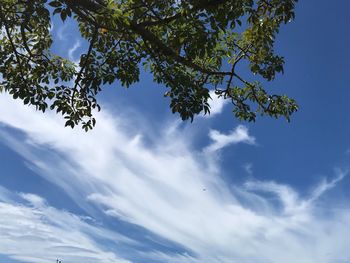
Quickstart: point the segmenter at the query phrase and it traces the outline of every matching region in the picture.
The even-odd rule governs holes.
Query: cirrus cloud
[[[0,99],[0,113],[0,122],[8,128],[2,130],[1,136],[8,145],[35,167],[35,171],[41,176],[61,188],[79,205],[88,212],[91,206],[98,210],[105,217],[140,227],[138,235],[144,236],[148,233],[153,233],[155,239],[170,241],[174,248],[171,252],[151,247],[148,251],[138,251],[132,248],[134,255],[156,262],[207,262],[220,263],[269,262],[273,263],[316,262],[350,262],[350,254],[347,247],[350,232],[347,227],[350,220],[350,209],[328,209],[326,214],[318,204],[319,197],[331,189],[344,177],[345,173],[338,173],[335,180],[323,182],[306,196],[302,196],[290,186],[272,182],[249,181],[244,185],[229,185],[221,175],[222,171],[215,156],[205,153],[217,151],[231,144],[237,143],[256,144],[255,140],[244,126],[239,126],[227,135],[213,130],[209,134],[213,142],[205,150],[194,149],[189,139],[181,133],[180,128],[168,130],[166,126],[153,141],[146,143],[143,139],[151,132],[136,123],[125,125],[133,121],[114,114],[107,110],[98,115],[98,126],[87,134],[77,129],[73,130],[64,128],[60,117],[50,113],[43,115],[25,107],[3,95]],[[25,141],[6,130],[17,129],[25,136]],[[35,204],[42,205],[39,199],[27,196]]]
[[[4,191],[0,198],[0,254],[5,254],[14,259],[24,262],[43,263],[52,262],[56,262],[56,259],[64,259],[64,262],[81,262],[122,263],[128,263],[129,261],[117,256],[115,253],[104,248],[95,241],[96,238],[101,240],[105,239],[113,242],[116,244],[124,242],[131,242],[126,238],[103,228],[92,225],[83,218],[68,212],[56,209],[46,204],[44,199],[34,194],[25,193],[17,194],[8,191]]]

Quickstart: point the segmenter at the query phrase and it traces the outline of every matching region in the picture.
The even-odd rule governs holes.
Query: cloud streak
[[[43,198],[33,194],[23,193],[18,195],[8,192],[0,197],[0,254],[5,254],[14,259],[25,262],[41,263],[56,262],[56,259],[60,259],[64,262],[81,262],[126,263],[130,262],[119,257],[114,253],[103,248],[94,241],[94,238],[105,239],[117,243],[122,242],[126,242],[127,239],[117,234],[89,224],[80,217],[70,213],[50,207]]]
[[[68,49],[68,56],[69,60],[70,60],[76,64],[78,65],[79,63],[79,61],[75,55],[75,52],[81,47],[81,43],[79,39],[78,40],[77,39],[72,47]]]

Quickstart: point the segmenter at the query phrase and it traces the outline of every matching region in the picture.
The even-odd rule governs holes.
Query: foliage
[[[124,86],[128,87],[139,80],[140,64],[152,73],[155,81],[164,85],[169,89],[164,95],[170,98],[170,106],[173,113],[178,112],[183,120],[191,119],[200,112],[209,113],[209,89],[216,89],[216,95],[232,101],[234,116],[244,120],[254,121],[257,114],[265,114],[276,117],[283,116],[289,120],[290,116],[297,108],[295,101],[284,95],[269,94],[258,80],[272,81],[277,73],[283,72],[284,58],[274,54],[274,41],[281,25],[294,19],[294,7],[296,0],[113,0],[0,0],[0,24],[2,30],[0,40],[0,71],[2,75],[0,89],[8,91],[14,98],[18,98],[44,112],[47,108],[54,109],[63,114],[67,125],[73,127],[80,123],[87,130],[96,124],[92,113],[94,108],[100,109],[95,97],[105,83],[113,84],[117,79]],[[82,37],[90,43],[86,53],[81,55],[79,65],[52,53],[50,49],[53,41],[50,32],[50,25],[53,15],[59,15],[64,22],[68,17],[77,20]],[[235,66],[245,60],[256,77],[254,81],[244,79],[237,71]]]

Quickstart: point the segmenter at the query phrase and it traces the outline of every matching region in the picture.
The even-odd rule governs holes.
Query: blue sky
[[[105,88],[100,97],[103,110],[97,114],[97,127],[89,133],[63,128],[63,119],[52,112],[43,115],[4,94],[0,94],[0,152],[1,160],[0,185],[0,262],[55,262],[57,258],[64,262],[137,262],[162,262],[191,263],[198,262],[239,263],[350,262],[350,253],[347,247],[350,240],[349,176],[350,152],[349,82],[350,54],[349,2],[345,0],[331,2],[311,0],[297,3],[296,20],[281,29],[275,49],[286,58],[285,73],[269,85],[269,90],[290,95],[298,101],[300,108],[289,123],[282,119],[259,118],[256,123],[240,122],[233,118],[230,105],[218,100],[212,101],[213,111],[212,117],[197,117],[193,123],[182,123],[178,117],[170,113],[167,99],[163,97],[164,88],[155,84],[147,73],[142,74],[141,82],[126,90],[117,84]],[[56,41],[54,51],[76,60],[85,47],[72,24],[61,25],[57,22],[52,30]]]

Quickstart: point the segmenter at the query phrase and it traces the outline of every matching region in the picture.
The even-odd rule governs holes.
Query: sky
[[[123,88],[117,83],[105,88],[99,98],[103,109],[96,114],[97,126],[87,133],[79,129],[64,128],[64,120],[53,112],[40,113],[4,93],[0,95],[0,263],[50,263],[58,259],[65,263],[167,262],[172,263],[281,263],[341,263],[350,262],[349,244],[350,240],[350,177],[350,111],[348,106],[350,73],[350,32],[349,1],[302,0],[297,4],[295,21],[282,28],[276,43],[276,52],[285,56],[285,73],[269,84],[269,90],[296,98],[300,108],[288,124],[284,119],[259,118],[255,123],[240,122],[233,117],[231,106],[221,100],[212,100],[212,115],[196,117],[193,123],[183,122],[170,111],[167,99],[163,97],[165,89],[152,82],[152,76],[142,72],[141,81],[128,89]],[[86,47],[71,23],[60,24],[57,20],[52,31],[55,40],[54,51],[75,61]]]

